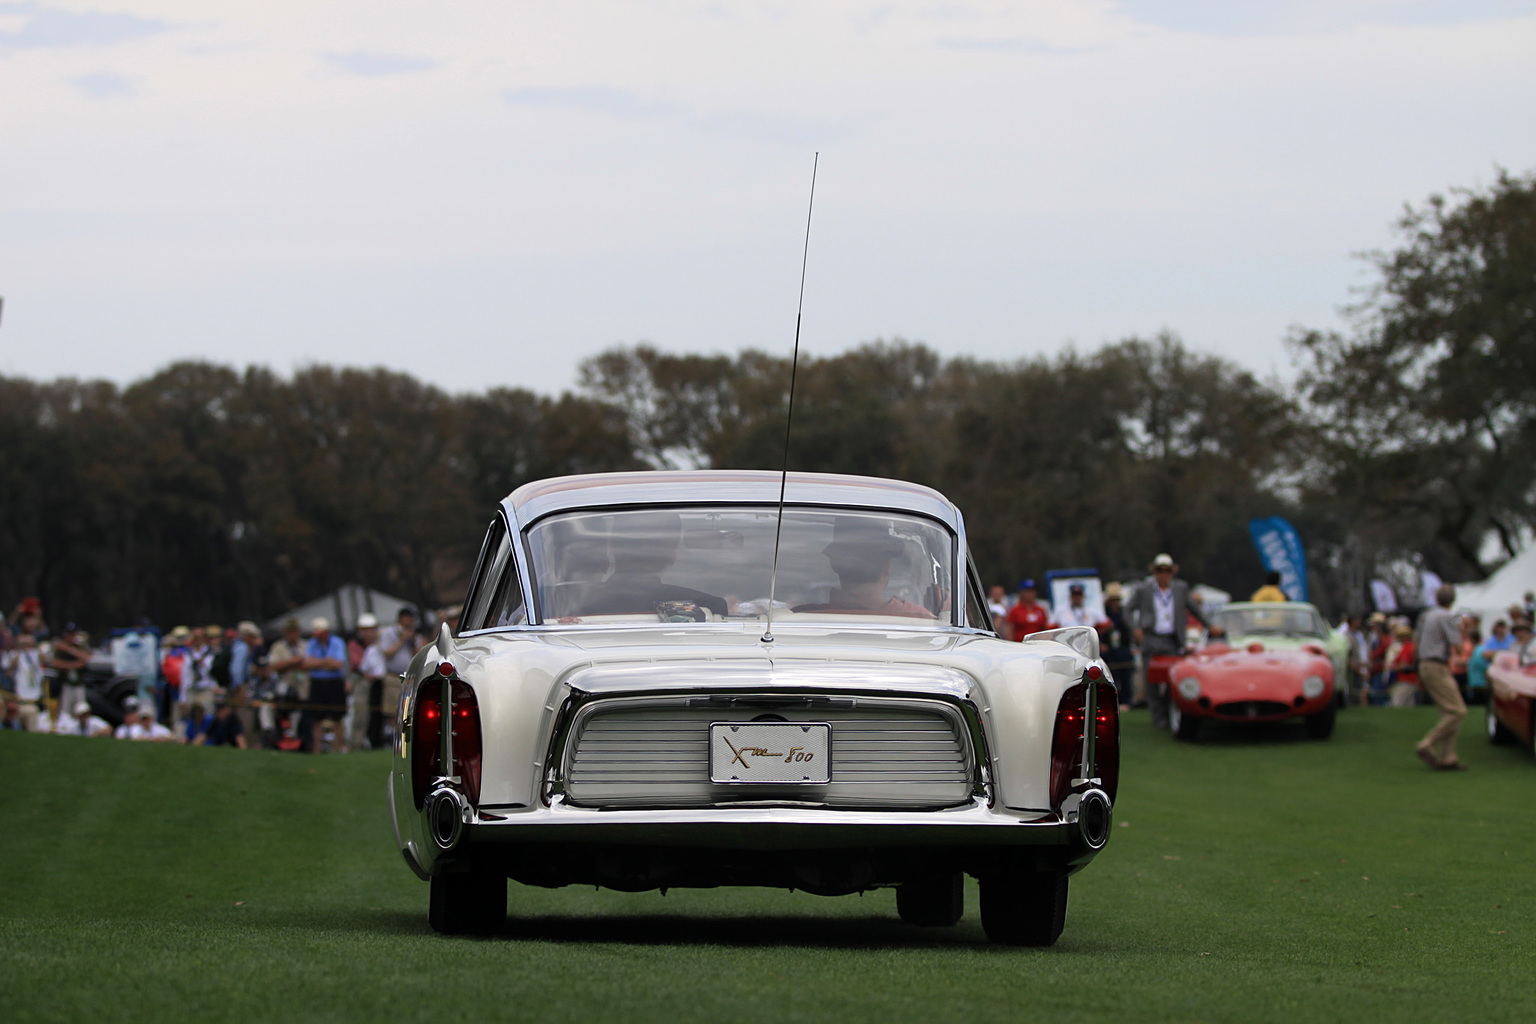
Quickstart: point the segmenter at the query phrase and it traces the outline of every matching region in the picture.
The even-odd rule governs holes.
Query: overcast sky
[[[1388,244],[1401,205],[1454,185],[1488,186],[1497,167],[1536,169],[1536,1],[1522,0],[1018,0],[1014,2],[538,2],[294,0],[0,2],[0,374],[138,378],[178,357],[265,363],[285,372],[312,361],[397,367],[457,391],[504,384],[555,392],[573,385],[579,359],[621,342],[697,352],[790,348],[812,152],[821,151],[802,345],[824,355],[879,337],[921,340],[944,353],[1010,359],[1168,329],[1265,374],[1289,370],[1282,339],[1292,323],[1327,326],[1368,272],[1351,253]]]

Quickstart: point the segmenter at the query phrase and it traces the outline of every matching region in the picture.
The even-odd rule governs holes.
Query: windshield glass
[[[761,619],[767,611],[777,510],[770,508],[684,508],[569,513],[542,520],[527,531],[536,589],[545,623],[718,621]],[[949,530],[929,520],[900,514],[793,508],[785,509],[774,606],[774,620],[952,623],[953,538]]]
[[[1283,635],[1319,638],[1326,636],[1321,619],[1313,609],[1287,606],[1278,602],[1263,608],[1225,609],[1217,614],[1216,621],[1230,636],[1260,634]]]

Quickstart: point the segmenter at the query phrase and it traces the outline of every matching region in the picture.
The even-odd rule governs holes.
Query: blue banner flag
[[[1250,533],[1267,570],[1281,573],[1280,587],[1291,601],[1307,601],[1306,563],[1303,545],[1296,531],[1285,519],[1277,517],[1253,518],[1249,524]]]

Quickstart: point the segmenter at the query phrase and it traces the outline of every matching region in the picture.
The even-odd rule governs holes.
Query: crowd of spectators
[[[1377,612],[1366,618],[1351,615],[1339,628],[1350,640],[1351,673],[1363,683],[1357,690],[1359,703],[1406,707],[1425,702],[1426,694],[1420,674],[1420,638],[1413,618]],[[1487,670],[1499,651],[1525,652],[1531,641],[1536,620],[1536,593],[1527,592],[1521,604],[1511,605],[1504,614],[1494,620],[1487,635],[1482,634],[1479,616],[1465,612],[1454,615],[1459,638],[1448,646],[1447,667],[1463,700],[1470,704],[1486,704],[1488,691]],[[1536,656],[1536,645],[1530,645],[1531,654]]]
[[[150,660],[143,671],[128,676],[114,661],[110,642],[94,645],[86,632],[69,623],[55,635],[46,624],[40,600],[28,597],[0,622],[0,729],[142,741],[316,752],[376,748],[392,743],[400,675],[427,639],[415,609],[406,607],[383,629],[374,614],[361,614],[351,636],[341,636],[323,616],[304,623],[290,617],[270,641],[253,621],[243,621],[233,628],[178,626],[162,634],[148,623],[126,633],[149,640]],[[459,608],[440,610],[435,617],[456,629]]]
[[[104,718],[115,709],[93,702],[86,682],[109,651],[71,623],[55,634],[46,624],[40,601],[28,597],[0,622],[0,728],[70,735],[317,752],[384,747],[391,742],[401,675],[426,639],[414,608],[403,607],[394,621],[382,626],[373,614],[360,615],[352,636],[339,636],[325,618],[286,621],[280,634],[268,640],[254,622],[242,621],[235,628],[178,626],[162,635],[145,623],[143,635],[157,637],[155,663],[115,707],[121,725]],[[1126,590],[1115,581],[1102,588],[1102,612],[1086,608],[1082,583],[1068,586],[1068,600],[1053,611],[1040,600],[1034,579],[1024,579],[1011,598],[1000,584],[990,588],[989,603],[997,634],[1015,642],[1047,629],[1078,625],[1094,627],[1123,706],[1143,705],[1146,685],[1137,677],[1138,656],[1156,637],[1157,603],[1149,597],[1145,613],[1127,609]],[[1413,619],[1378,612],[1366,618],[1350,615],[1337,629],[1349,639],[1349,693],[1362,704],[1409,706],[1426,701]],[[1450,645],[1446,665],[1464,701],[1470,704],[1487,701],[1487,670],[1499,651],[1535,652],[1536,595],[1527,591],[1523,604],[1511,606],[1483,636],[1477,615],[1458,615],[1459,641]],[[1177,572],[1172,560],[1160,554],[1140,592]],[[1284,600],[1271,573],[1253,600]],[[1196,594],[1187,593],[1189,625],[1204,621]],[[436,617],[456,629],[459,608],[439,610]]]

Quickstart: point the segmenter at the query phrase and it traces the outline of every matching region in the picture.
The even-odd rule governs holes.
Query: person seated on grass
[[[92,713],[90,705],[87,701],[79,701],[73,706],[73,717],[60,714],[55,734],[89,737],[110,737],[113,731],[109,723]]]
[[[199,737],[205,734],[212,721],[212,717],[201,702],[194,702],[187,707],[183,727],[183,732],[179,741],[185,745],[194,745],[199,742]]]
[[[176,738],[172,730],[156,721],[156,715],[153,708],[146,706],[141,711],[139,715],[138,732],[130,738],[135,740],[149,742],[176,742]]]
[[[140,704],[136,696],[130,696],[124,699],[122,706],[124,717],[123,723],[117,727],[113,734],[116,739],[135,739],[140,729]]]
[[[220,701],[217,705],[215,712],[206,722],[205,726],[193,743],[194,745],[231,746],[246,749],[247,745],[242,724],[229,703]]]

